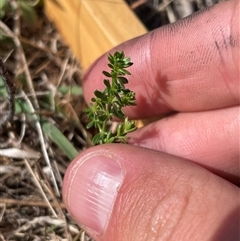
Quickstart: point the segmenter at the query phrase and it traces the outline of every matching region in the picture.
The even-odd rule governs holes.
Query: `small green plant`
[[[108,65],[111,70],[110,72],[105,71],[101,72],[108,78],[103,80],[105,87],[103,91],[96,90],[94,93],[95,97],[92,98],[88,108],[85,111],[90,121],[87,126],[87,128],[91,128],[93,126],[98,129],[99,133],[94,136],[92,140],[94,145],[100,144],[117,142],[118,143],[126,143],[128,139],[126,135],[130,132],[135,131],[137,128],[134,121],[130,121],[123,110],[123,107],[136,105],[135,100],[135,93],[124,86],[128,83],[128,79],[124,76],[132,74],[125,68],[129,67],[133,64],[130,59],[131,58],[126,57],[123,51],[121,52],[115,52],[113,55],[109,54],[108,58],[109,62]],[[108,124],[114,117],[122,121],[117,127],[116,132],[113,132],[107,129],[108,128]]]

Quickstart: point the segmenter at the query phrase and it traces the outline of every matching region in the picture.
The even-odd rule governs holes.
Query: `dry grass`
[[[126,0],[129,4],[133,10],[146,26],[150,31],[156,28],[167,24],[172,23],[193,13],[199,10],[210,6],[224,0]]]
[[[41,7],[35,8],[38,18],[34,20],[34,16],[22,17],[18,0],[10,0],[8,10],[0,22],[0,58],[5,61],[5,65],[10,75],[10,86],[15,92],[15,113],[12,121],[0,126],[0,240],[80,240],[84,241],[91,240],[74,222],[67,212],[61,199],[61,192],[63,177],[67,167],[74,156],[91,145],[89,133],[85,129],[86,119],[82,111],[85,107],[80,84],[82,76],[81,67],[52,24],[48,21]],[[179,19],[186,13],[190,14],[205,5],[203,1],[197,0],[181,1],[185,3],[184,14],[178,8],[179,0],[167,1],[150,1],[142,0],[128,1],[132,8],[145,23],[151,29]],[[10,99],[0,99],[0,118],[4,118],[9,107]],[[4,86],[0,85],[0,94],[4,92]],[[66,151],[61,143],[69,145]],[[144,13],[145,9],[150,9],[149,15]],[[208,0],[208,4],[216,2]],[[5,93],[9,90],[5,88]],[[60,138],[60,143],[56,140]]]
[[[0,240],[91,240],[73,221],[68,214],[61,199],[61,190],[64,173],[71,160],[64,151],[56,143],[53,137],[46,135],[44,128],[55,126],[70,142],[78,153],[90,145],[90,138],[85,128],[85,118],[82,111],[85,106],[80,85],[82,74],[81,68],[69,49],[64,43],[54,27],[45,16],[41,7],[36,9],[38,18],[34,23],[29,21],[28,17],[22,18],[18,1],[9,1],[9,7],[0,23],[1,43],[1,50],[0,55],[3,60],[8,71],[15,90],[15,113],[12,121],[0,127]],[[0,117],[4,118],[5,113],[0,107],[1,113]],[[5,101],[1,100],[0,105],[4,105]],[[49,125],[44,127],[46,121]],[[21,109],[26,105],[27,109]]]

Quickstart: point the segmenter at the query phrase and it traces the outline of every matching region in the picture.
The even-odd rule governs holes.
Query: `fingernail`
[[[69,178],[69,189],[67,194],[66,203],[68,210],[73,218],[77,221],[79,225],[92,230],[99,234],[102,233],[110,217],[118,191],[122,183],[124,176],[121,166],[114,160],[107,156],[98,156],[100,155],[88,157],[87,159],[77,162]]]

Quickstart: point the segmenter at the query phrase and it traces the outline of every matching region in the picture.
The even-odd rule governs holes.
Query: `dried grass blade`
[[[29,151],[22,150],[17,148],[9,148],[5,149],[0,149],[0,156],[9,157],[9,158],[22,159],[26,158],[29,159],[39,159],[41,155],[39,152]]]

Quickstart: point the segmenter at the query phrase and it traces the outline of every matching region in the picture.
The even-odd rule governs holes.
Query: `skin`
[[[70,214],[74,213],[68,198],[73,188],[71,184],[71,173],[76,163],[88,155],[103,156],[112,156],[121,166],[125,174],[124,180],[115,200],[114,206],[109,215],[109,220],[100,235],[85,226],[86,231],[98,241],[196,240],[238,240],[239,234],[239,178],[240,146],[239,136],[240,116],[240,30],[239,17],[240,1],[235,0],[221,3],[197,13],[176,23],[158,29],[145,35],[129,41],[111,51],[124,50],[126,56],[130,56],[134,64],[130,70],[132,74],[130,78],[128,88],[136,92],[136,98],[137,106],[126,109],[127,115],[133,119],[156,117],[164,114],[169,116],[154,122],[142,128],[131,134],[130,145],[123,145],[115,144],[93,147],[81,153],[72,163],[68,169],[64,180],[63,197]],[[107,58],[106,54],[94,63],[85,76],[83,84],[86,101],[90,101],[94,90],[103,88],[101,71],[106,69]],[[74,219],[81,225],[80,219]]]

